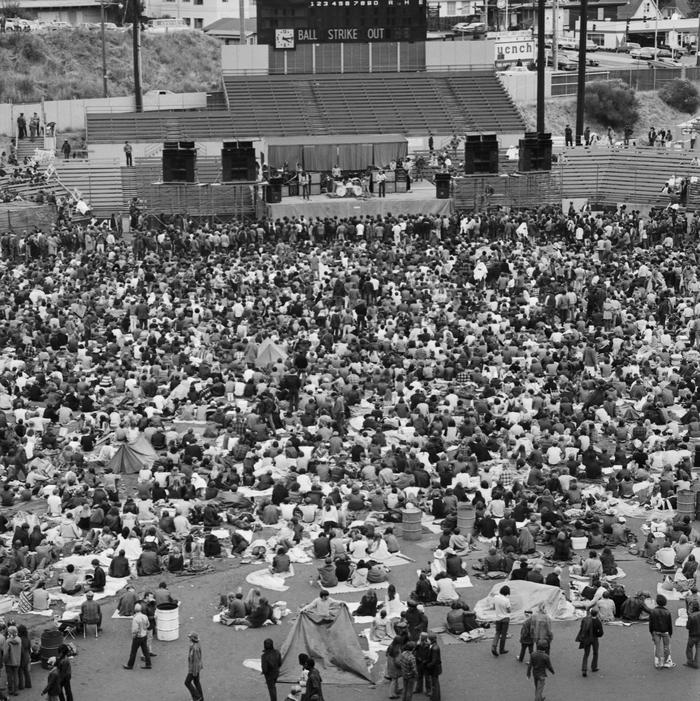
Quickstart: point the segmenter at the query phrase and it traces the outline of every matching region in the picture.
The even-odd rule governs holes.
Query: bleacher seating
[[[92,144],[113,142],[114,134],[133,142],[190,139],[197,141],[267,136],[397,133],[422,136],[431,131],[439,133],[474,131],[496,131],[500,133],[520,133],[524,127],[520,114],[494,72],[475,71],[462,73],[421,73],[317,75],[308,77],[268,76],[226,77],[225,82],[230,110],[217,109],[195,112],[149,112],[138,114],[88,114],[87,139]]]
[[[692,154],[686,151],[645,147],[612,150],[605,147],[567,149],[560,163],[553,165],[553,173],[559,172],[563,197],[586,197],[595,202],[617,203],[622,202],[656,204],[667,204],[668,196],[662,193],[662,188],[671,176],[682,177],[698,173],[700,168],[691,166]]]

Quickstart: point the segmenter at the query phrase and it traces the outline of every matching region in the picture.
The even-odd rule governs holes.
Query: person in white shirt
[[[62,509],[62,500],[59,494],[59,489],[54,489],[47,499],[47,514],[50,516],[60,516]]]
[[[508,652],[505,647],[511,612],[510,589],[507,585],[500,588],[499,593],[493,597],[493,601],[495,612],[495,633],[491,649],[493,655],[497,656]]]

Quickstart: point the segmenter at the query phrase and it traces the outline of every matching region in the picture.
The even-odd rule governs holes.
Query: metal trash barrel
[[[696,504],[695,506],[696,498],[696,493],[689,490],[682,490],[677,493],[677,513],[679,516],[688,515],[693,519],[695,516]]]
[[[161,641],[173,641],[178,639],[179,635],[179,604],[169,603],[157,605],[155,614],[157,639]]]
[[[467,536],[472,535],[475,521],[475,510],[470,504],[460,503],[458,505],[457,518],[457,525],[462,535]]]
[[[422,536],[422,527],[421,523],[422,517],[422,511],[419,509],[405,509],[402,513],[402,537],[407,540],[414,541],[420,540]]]

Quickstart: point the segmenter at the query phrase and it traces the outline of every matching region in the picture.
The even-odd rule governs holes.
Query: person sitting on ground
[[[436,601],[437,595],[430,582],[426,573],[425,572],[421,572],[414,591],[411,593],[410,598],[419,603],[424,604],[431,604]]]
[[[79,577],[75,570],[74,564],[67,564],[65,573],[59,579],[61,586],[61,592],[68,595],[75,595],[81,592],[83,587],[79,582]]]
[[[133,585],[128,585],[125,592],[120,597],[117,609],[118,615],[121,617],[130,617],[134,615],[135,610],[135,606],[138,601]]]

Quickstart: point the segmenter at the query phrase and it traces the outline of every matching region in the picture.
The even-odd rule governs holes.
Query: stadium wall
[[[15,134],[17,117],[23,112],[28,120],[35,111],[39,114],[44,124],[55,122],[58,134],[70,131],[83,131],[86,126],[86,111],[103,113],[110,112],[127,113],[136,111],[133,96],[120,97],[53,101],[19,104],[0,104],[0,133],[10,136]],[[170,110],[206,109],[208,95],[204,92],[190,93],[145,94],[143,102],[145,111]]]

